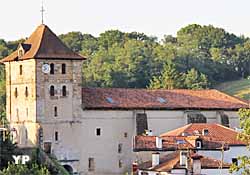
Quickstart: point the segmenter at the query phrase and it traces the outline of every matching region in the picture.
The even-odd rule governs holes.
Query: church
[[[60,163],[72,174],[91,175],[121,175],[131,171],[133,162],[137,161],[137,155],[133,151],[133,138],[137,135],[158,135],[164,132],[169,131],[190,123],[218,123],[228,127],[235,128],[239,127],[238,109],[247,108],[248,104],[244,101],[215,90],[159,90],[137,89],[107,88],[86,88],[82,83],[82,65],[86,58],[72,51],[64,45],[48,26],[41,24],[24,43],[20,43],[16,51],[0,61],[5,65],[6,79],[6,114],[11,127],[17,130],[15,140],[20,147],[41,147],[46,153],[55,155]]]

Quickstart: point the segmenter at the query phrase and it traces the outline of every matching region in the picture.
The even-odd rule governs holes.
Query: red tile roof
[[[206,110],[213,109],[236,110],[240,108],[248,108],[248,104],[244,101],[221,92],[216,90],[186,90],[182,89],[174,90],[159,90],[137,89],[108,88],[82,88],[82,96],[83,104],[86,109],[208,109]],[[110,103],[109,97],[112,101]]]
[[[160,164],[154,167],[152,167],[152,162],[151,160],[143,163],[141,164],[139,164],[139,169],[142,170],[152,171],[163,172],[168,172],[172,170],[173,169],[177,169],[184,168],[186,167],[180,166],[180,155],[179,151],[176,151],[176,152],[168,154],[161,158],[160,159]],[[201,159],[201,168],[204,169],[217,169],[221,167],[222,164],[222,168],[229,169],[231,165],[231,164],[223,162],[220,161],[212,158],[206,157],[192,153],[191,152],[190,157],[194,156],[202,158]],[[191,168],[191,161],[189,158],[188,166],[189,164],[189,168]]]
[[[164,137],[169,136],[167,137],[174,136],[182,136],[182,133],[185,133],[187,135],[197,135],[198,132],[201,136],[203,130],[206,129],[208,130],[208,134],[202,137],[205,139],[211,141],[220,141],[226,143],[224,144],[233,145],[245,145],[245,143],[237,139],[238,132],[230,128],[223,126],[219,124],[211,123],[194,123],[192,124],[186,125],[180,128],[161,134],[161,137]]]
[[[6,57],[1,60],[1,62],[6,62],[18,60],[25,60],[34,58],[35,59],[43,59],[41,58],[50,59],[70,59],[79,60],[86,59],[81,56],[77,54],[72,51],[64,44],[62,42],[49,28],[48,26],[42,24],[42,25],[38,26],[37,28],[25,42],[20,45],[24,47],[25,53],[21,58],[18,58],[18,51],[14,51],[13,53]],[[28,47],[25,46],[30,46]]]
[[[187,149],[194,150],[220,150],[223,148],[224,150],[228,150],[228,145],[226,142],[225,144],[223,140],[214,140],[213,138],[201,136],[163,136],[161,137],[162,141],[162,148],[157,148],[156,145],[156,136],[135,136],[134,141],[133,147],[135,152],[144,151],[166,151],[187,150]],[[198,138],[202,140],[202,148],[196,148],[195,142]]]

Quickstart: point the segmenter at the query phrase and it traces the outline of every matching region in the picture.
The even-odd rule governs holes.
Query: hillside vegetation
[[[243,79],[241,80],[231,81],[219,84],[219,85],[215,87],[217,89],[224,92],[234,96],[242,98],[248,100],[250,100],[250,79]]]

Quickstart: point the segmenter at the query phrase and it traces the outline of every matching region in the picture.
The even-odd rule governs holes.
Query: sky
[[[160,40],[165,35],[175,35],[179,29],[193,23],[204,25],[210,24],[222,28],[231,33],[238,35],[250,36],[250,0],[44,0],[44,23],[50,27],[56,34],[60,34],[75,31],[79,31],[83,33],[88,33],[97,36],[104,31],[112,29],[117,29],[126,32],[130,32],[134,31],[141,32],[151,36],[157,36]],[[41,24],[41,8],[42,0],[0,0],[0,38],[4,39],[8,41],[28,37],[34,31],[37,26]]]

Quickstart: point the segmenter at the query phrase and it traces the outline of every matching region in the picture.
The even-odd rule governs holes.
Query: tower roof
[[[63,59],[80,60],[87,59],[70,50],[52,31],[51,31],[49,27],[43,24],[37,27],[37,28],[25,42],[19,45],[19,48],[25,46],[30,46],[28,47],[23,48],[24,52],[24,54],[20,57],[18,57],[18,50],[14,51],[13,53],[6,57],[1,60],[0,62],[6,62],[31,59]]]

